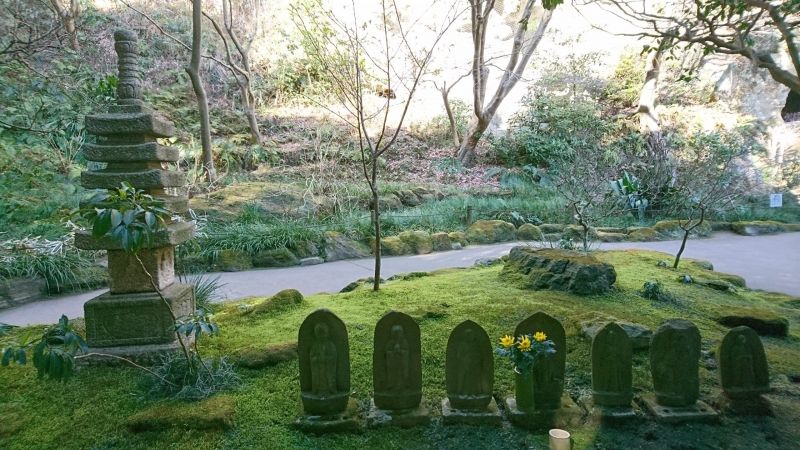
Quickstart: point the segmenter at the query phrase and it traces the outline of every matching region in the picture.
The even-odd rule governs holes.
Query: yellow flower
[[[500,340],[501,345],[506,348],[508,348],[512,346],[513,345],[515,340],[513,336],[509,335],[504,335]]]
[[[528,336],[524,335],[525,336],[520,336],[517,346],[520,351],[526,352],[531,350],[531,342]]]
[[[536,342],[542,342],[546,340],[547,339],[547,335],[543,332],[539,331],[534,334],[533,337]]]

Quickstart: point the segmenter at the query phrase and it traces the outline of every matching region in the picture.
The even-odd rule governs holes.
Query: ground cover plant
[[[422,333],[423,393],[432,407],[444,396],[444,355],[448,332],[467,317],[482,325],[491,337],[511,333],[518,322],[537,310],[544,311],[560,319],[566,328],[568,341],[566,392],[579,401],[590,395],[590,342],[581,336],[580,322],[602,314],[656,328],[666,318],[691,319],[701,331],[704,351],[714,351],[727,329],[713,319],[729,309],[747,307],[786,317],[791,325],[788,338],[762,337],[766,349],[774,392],[768,396],[777,409],[775,418],[745,419],[723,418],[720,425],[667,426],[650,421],[618,429],[585,425],[572,430],[578,448],[632,448],[659,449],[690,442],[697,448],[790,448],[800,437],[794,424],[800,417],[800,388],[788,378],[800,372],[800,348],[797,331],[800,319],[796,301],[785,295],[739,289],[735,294],[718,291],[696,284],[686,284],[677,279],[684,273],[696,278],[716,276],[711,272],[686,262],[679,271],[657,265],[668,255],[652,252],[596,252],[597,257],[614,265],[618,274],[617,289],[606,296],[580,297],[549,291],[529,291],[499,280],[501,266],[443,271],[431,276],[387,283],[380,293],[372,293],[367,285],[347,294],[310,296],[295,306],[261,314],[243,314],[242,304],[255,305],[265,299],[253,299],[225,304],[214,316],[223,331],[217,338],[200,343],[204,355],[222,356],[295,340],[300,323],[309,312],[321,307],[332,309],[347,325],[349,334],[353,392],[362,403],[371,397],[371,342],[374,325],[385,312],[395,309],[408,313],[419,322]],[[484,428],[431,426],[407,430],[387,428],[356,434],[306,435],[292,429],[291,423],[300,410],[296,360],[260,369],[237,368],[243,383],[238,390],[213,397],[232,405],[234,427],[220,432],[214,424],[227,419],[199,421],[189,420],[154,431],[134,434],[127,429],[131,416],[166,417],[167,424],[177,408],[189,417],[193,408],[206,412],[205,405],[151,399],[139,385],[141,376],[137,370],[118,367],[95,367],[78,371],[67,384],[36,381],[36,370],[31,367],[11,367],[0,370],[2,386],[0,444],[4,448],[265,448],[366,448],[493,448],[501,441],[504,446],[546,448],[546,436],[512,428]],[[634,354],[634,390],[638,393],[652,392],[646,351]],[[719,393],[718,375],[705,356],[701,362],[701,398],[708,399]],[[495,395],[501,398],[513,392],[513,369],[498,359],[495,365]],[[679,300],[672,302],[653,301],[639,294],[645,282],[658,282]],[[0,341],[4,344],[29,330],[13,328]]]

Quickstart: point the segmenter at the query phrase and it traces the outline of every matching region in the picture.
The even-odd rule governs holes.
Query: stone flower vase
[[[533,367],[526,370],[517,370],[515,367],[515,397],[517,408],[521,411],[529,411],[535,408],[533,373]]]

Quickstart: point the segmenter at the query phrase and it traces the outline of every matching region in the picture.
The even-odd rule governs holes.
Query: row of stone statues
[[[301,396],[305,415],[298,419],[297,425],[312,431],[340,430],[359,426],[357,403],[351,398],[349,348],[346,326],[336,315],[323,308],[309,315],[300,327],[298,342]],[[422,396],[422,376],[420,328],[410,316],[393,310],[381,318],[375,328],[373,354],[373,397],[366,417],[369,425],[391,424],[409,426],[427,423],[430,416]],[[690,321],[670,320],[661,325],[652,338],[650,358],[654,395],[642,397],[642,404],[656,419],[670,421],[705,420],[717,418],[717,412],[699,399],[700,332]],[[539,360],[530,371],[515,374],[515,394],[505,399],[506,416],[516,424],[530,428],[577,425],[585,414],[564,391],[566,356],[566,334],[560,321],[540,311],[522,321],[514,330],[517,337],[543,331],[554,344],[556,352]],[[494,361],[491,339],[480,325],[468,319],[455,327],[448,340],[446,351],[446,398],[442,402],[443,423],[500,424],[501,414],[493,397]],[[592,343],[592,416],[608,420],[636,417],[633,405],[631,341],[623,328],[613,322],[605,325],[595,336]],[[720,344],[719,355],[723,403],[733,412],[753,411],[742,406],[763,400],[760,396],[769,389],[766,357],[760,339],[751,328],[739,327],[729,331]]]

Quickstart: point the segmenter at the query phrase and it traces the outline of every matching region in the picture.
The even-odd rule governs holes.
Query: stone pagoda
[[[91,250],[107,250],[110,281],[110,291],[91,300],[84,306],[87,340],[92,351],[130,357],[143,356],[172,349],[178,344],[173,327],[174,318],[194,312],[194,298],[192,286],[175,282],[174,253],[175,246],[193,237],[194,227],[192,222],[168,220],[167,226],[151,236],[137,255],[142,263],[108,236],[96,240],[86,230],[76,235],[76,246]],[[81,184],[88,189],[114,189],[126,182],[165,202],[165,207],[175,214],[186,213],[188,201],[184,191],[185,177],[182,172],[168,169],[168,164],[178,160],[178,150],[160,145],[156,140],[174,135],[174,125],[151,109],[142,99],[142,71],[139,67],[137,37],[134,31],[119,30],[114,33],[119,72],[117,89],[118,101],[105,113],[87,116],[85,121],[87,131],[96,137],[96,143],[87,145],[85,151],[87,160],[106,163],[106,168],[82,172]]]

